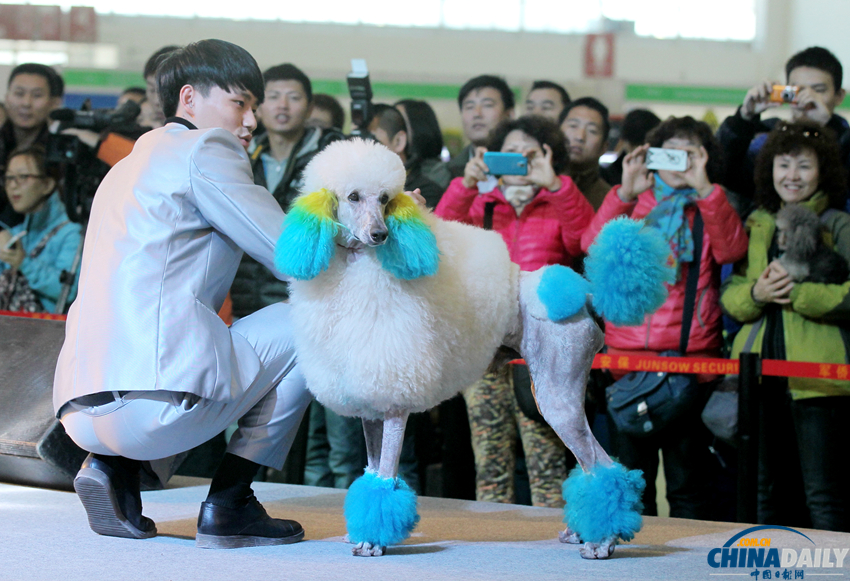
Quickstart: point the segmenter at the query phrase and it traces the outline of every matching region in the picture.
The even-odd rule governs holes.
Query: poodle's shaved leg
[[[408,412],[386,413],[383,422],[377,421],[363,420],[369,459],[369,467],[372,471],[375,462],[378,467],[377,471],[380,478],[389,479],[397,476],[399,462]],[[352,550],[353,556],[380,556],[384,554],[386,547],[373,544],[369,542],[359,542]],[[378,453],[374,453],[377,447]]]
[[[585,308],[573,317],[558,323],[533,317],[521,304],[523,324],[521,351],[525,358],[534,382],[536,399],[542,415],[575,456],[582,469],[586,470],[597,464],[610,465],[612,461],[596,440],[589,427],[584,409],[586,385],[594,356],[603,345],[603,334]]]
[[[381,456],[381,442],[383,435],[383,422],[380,420],[369,420],[364,418],[362,421],[363,425],[368,460],[367,469],[373,472],[377,472],[379,468]]]
[[[394,478],[397,476],[398,468],[408,413],[407,411],[386,413],[383,423],[383,430],[380,459],[378,474],[381,478]]]

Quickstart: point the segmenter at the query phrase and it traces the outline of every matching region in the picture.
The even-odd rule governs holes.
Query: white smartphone
[[[25,230],[18,233],[11,237],[4,247],[4,250],[9,250],[21,239],[28,233]]]
[[[658,148],[649,148],[646,155],[646,169],[653,170],[686,171],[688,165],[688,152],[683,150]]]

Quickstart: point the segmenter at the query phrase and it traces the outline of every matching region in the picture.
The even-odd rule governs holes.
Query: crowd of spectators
[[[630,110],[619,125],[614,163],[601,165],[613,127],[607,106],[591,95],[573,99],[562,85],[544,79],[532,83],[519,110],[513,89],[499,75],[477,75],[462,85],[457,96],[465,147],[448,157],[436,113],[425,100],[413,98],[376,104],[365,134],[399,155],[407,171],[406,190],[418,189],[436,216],[499,231],[515,263],[528,272],[553,263],[582,268],[582,259],[604,224],[621,216],[642,219],[668,241],[674,275],[665,304],[638,327],[620,327],[604,321],[607,353],[649,355],[678,349],[684,324],[688,356],[736,358],[742,351],[756,351],[766,358],[841,364],[848,362],[849,282],[794,278],[780,260],[785,249],[776,214],[792,204],[818,216],[821,242],[850,262],[847,170],[850,166],[850,124],[834,111],[844,98],[841,63],[827,49],[811,46],[788,59],[785,83],[797,87],[788,122],[761,116],[782,104],[772,99],[773,83],[759,81],[714,134],[707,124],[687,116],[662,119],[647,109]],[[51,135],[57,131],[77,137],[96,154],[110,132],[69,130],[52,122],[49,114],[61,106],[65,83],[54,69],[36,63],[16,66],[9,77],[0,132],[0,310],[64,312],[75,296],[78,258],[84,225],[71,220],[63,190],[69,179],[49,157]],[[456,398],[410,422],[400,474],[419,492],[498,502],[528,502],[540,506],[563,506],[561,487],[572,458],[546,422],[522,405],[521,390],[527,389],[518,363],[485,375]],[[763,377],[760,427],[758,523],[850,531],[850,494],[840,456],[847,439],[840,425],[850,410],[850,384],[840,380]],[[604,397],[596,397],[594,426],[604,446],[627,467],[641,469],[645,474],[644,514],[655,515],[660,452],[671,517],[734,520],[734,491],[725,486],[736,450],[719,442],[701,421],[699,404],[650,437],[621,434],[605,417]],[[261,124],[247,151],[256,184],[266,187],[285,212],[300,192],[302,171],[318,151],[345,136],[345,112],[334,96],[313,93],[311,79],[295,65],[285,62],[264,71],[265,97],[256,114]],[[260,477],[323,486],[348,487],[364,469],[365,449],[359,421],[338,416],[314,402],[284,472]],[[288,297],[287,287],[246,255],[231,286],[232,316],[238,319]],[[146,87],[129,87],[118,100],[139,103],[138,134],[168,123],[157,93],[155,70],[177,47],[167,45],[150,57],[143,71]],[[527,175],[492,175],[483,155],[488,151],[519,153],[527,158]],[[686,151],[687,165],[683,171],[647,169],[649,147]],[[697,376],[700,404],[728,377]],[[685,287],[690,269],[698,269],[695,304],[688,309]]]

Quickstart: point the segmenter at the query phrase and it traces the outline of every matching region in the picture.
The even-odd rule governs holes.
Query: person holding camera
[[[5,103],[7,115],[7,119],[0,129],[0,168],[5,168],[8,155],[17,148],[27,147],[38,144],[46,148],[49,134],[49,114],[61,105],[64,89],[64,82],[61,76],[52,68],[42,64],[32,63],[25,63],[15,67],[9,77]],[[0,220],[7,228],[18,224],[23,221],[23,215],[15,211],[10,204],[5,191],[0,191]]]
[[[27,312],[61,312],[74,299],[76,292],[76,272],[65,301],[57,311],[57,304],[64,288],[63,272],[71,272],[81,240],[81,226],[69,220],[58,189],[58,172],[46,164],[44,148],[38,144],[14,150],[7,160],[3,183],[13,209],[25,217],[22,223],[7,230],[0,230],[0,310]]]
[[[592,222],[582,237],[582,249],[586,252],[605,223],[621,216],[645,220],[647,225],[658,230],[670,245],[670,259],[676,278],[669,287],[666,302],[640,325],[627,327],[605,322],[605,343],[609,355],[652,355],[680,349],[684,312],[692,312],[685,356],[716,357],[720,356],[722,323],[718,302],[720,289],[720,265],[737,261],[747,252],[747,237],[741,221],[717,181],[722,169],[722,155],[718,144],[707,124],[687,116],[665,120],[648,135],[648,142],[624,157],[622,183],[609,192]],[[614,452],[628,469],[642,469],[647,483],[643,497],[644,515],[657,515],[655,482],[660,450],[663,458],[671,517],[705,519],[716,517],[711,501],[712,458],[709,451],[710,434],[700,419],[701,406],[696,405],[654,433],[641,437],[614,431]],[[685,171],[648,170],[646,158],[649,146],[688,152]],[[692,303],[685,306],[688,276],[694,263],[699,265]],[[697,381],[707,398],[709,384],[717,380],[715,375],[697,375]],[[703,224],[701,242],[697,247],[695,231],[698,216]],[[611,370],[615,380],[626,374]],[[694,250],[702,246],[698,256]]]
[[[774,84],[765,81],[753,86],[746,94],[743,102],[734,115],[727,117],[718,129],[717,137],[722,147],[726,161],[726,170],[720,181],[724,186],[749,200],[753,200],[755,195],[754,168],[756,155],[765,142],[767,135],[779,122],[778,118],[761,119],[761,115],[786,103],[790,105],[792,119],[796,121],[807,120],[828,128],[835,134],[839,143],[841,163],[850,171],[850,125],[846,119],[836,114],[835,110],[845,97],[845,92],[842,87],[843,69],[839,60],[827,49],[815,46],[807,48],[792,56],[785,65],[787,86],[774,89]]]
[[[570,265],[582,255],[580,239],[593,217],[593,209],[570,178],[564,174],[568,158],[564,137],[557,124],[541,116],[529,116],[501,123],[494,132],[489,145],[491,150],[523,154],[527,160],[527,175],[503,175],[496,183],[483,159],[486,148],[478,147],[466,166],[464,175],[453,180],[434,212],[442,218],[491,228],[502,235],[512,259],[523,271],[532,271],[549,264]],[[505,366],[464,390],[471,431],[476,470],[476,500],[509,503],[515,502],[514,475],[517,428],[525,451],[532,499],[534,506],[563,507],[561,485],[567,475],[565,446],[550,427],[529,417],[520,407],[514,391],[510,366]]]

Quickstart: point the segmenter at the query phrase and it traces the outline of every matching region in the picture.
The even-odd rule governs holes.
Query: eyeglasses
[[[19,184],[23,184],[35,179],[40,179],[45,177],[44,175],[30,174],[21,174],[19,175],[10,175],[0,176],[0,185],[6,187],[15,186]]]

